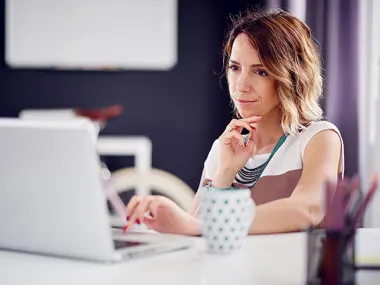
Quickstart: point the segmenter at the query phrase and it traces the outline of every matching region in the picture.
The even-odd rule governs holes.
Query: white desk
[[[76,285],[89,284],[93,285],[104,284],[110,285],[141,284],[165,285],[178,284],[200,285],[213,284],[217,285],[224,284],[242,285],[246,284],[291,285],[304,284],[306,261],[305,251],[306,245],[306,236],[302,234],[286,234],[248,237],[244,250],[240,253],[235,255],[212,255],[206,253],[203,240],[199,238],[194,238],[195,242],[194,248],[187,250],[113,264],[104,264],[19,253],[0,251],[0,284],[9,285],[29,284],[34,285],[55,284]],[[380,283],[380,273],[360,273],[358,277],[358,284],[372,285]]]

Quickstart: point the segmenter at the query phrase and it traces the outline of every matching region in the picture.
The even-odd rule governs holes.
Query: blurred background
[[[323,61],[325,84],[323,106],[326,118],[338,126],[345,141],[346,175],[351,176],[359,172],[366,186],[372,172],[380,170],[380,140],[378,111],[380,106],[380,21],[374,16],[380,13],[380,0],[269,0],[265,1],[219,0],[70,0],[62,1],[40,0],[5,0],[0,5],[1,25],[0,48],[3,55],[0,68],[0,117],[18,117],[26,110],[70,110],[74,108],[98,109],[118,104],[123,108],[121,114],[108,122],[100,132],[100,137],[118,136],[124,138],[143,138],[141,144],[147,143],[147,164],[158,171],[157,175],[180,185],[189,196],[189,191],[195,192],[198,186],[204,162],[213,142],[222,132],[232,116],[225,79],[220,76],[223,68],[221,51],[229,21],[229,16],[251,7],[280,8],[290,11],[310,26],[319,45]],[[111,171],[134,167],[137,158],[133,155],[104,155],[103,160]],[[367,219],[368,226],[380,226],[380,202],[378,197]]]

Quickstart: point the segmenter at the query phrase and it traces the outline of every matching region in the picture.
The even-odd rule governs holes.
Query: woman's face
[[[227,74],[230,95],[241,117],[245,118],[257,115],[264,116],[278,106],[278,103],[276,89],[276,83],[274,79],[260,62],[258,51],[251,46],[247,37],[243,32],[236,37],[233,43]]]

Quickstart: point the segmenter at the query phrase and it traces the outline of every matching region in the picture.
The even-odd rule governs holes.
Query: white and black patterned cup
[[[202,236],[206,239],[208,250],[214,253],[228,253],[237,251],[242,248],[250,226],[254,218],[255,212],[255,205],[251,197],[251,193],[249,189],[230,190],[220,190],[210,188],[202,192],[200,196],[200,215]]]

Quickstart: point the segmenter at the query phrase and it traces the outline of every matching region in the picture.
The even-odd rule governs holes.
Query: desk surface
[[[136,260],[131,260],[115,264],[104,264],[50,257],[6,251],[0,251],[0,283],[8,285],[18,284],[59,285],[89,284],[93,285],[104,284],[122,285],[129,284],[151,284],[156,285],[185,284],[194,285],[199,284],[203,285],[210,284],[250,284],[291,285],[304,284],[306,268],[306,235],[302,233],[293,234],[254,236],[248,237],[243,251],[233,255],[227,255],[207,254],[204,242],[201,238],[194,238],[194,247],[190,249]],[[380,273],[363,273],[358,274],[358,284],[379,284]]]

